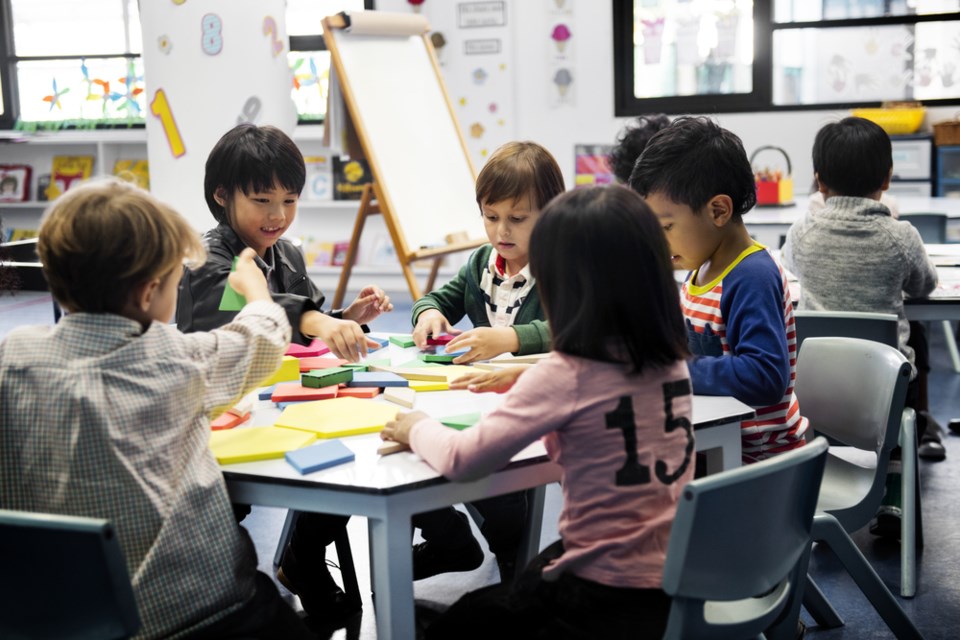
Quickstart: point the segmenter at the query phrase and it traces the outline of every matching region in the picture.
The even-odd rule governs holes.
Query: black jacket
[[[219,311],[219,305],[234,258],[247,246],[228,225],[221,224],[206,233],[202,239],[208,253],[206,261],[198,270],[185,270],[180,284],[176,316],[177,326],[182,332],[207,331],[218,328],[228,323],[237,315],[237,311]],[[292,329],[292,341],[307,345],[311,340],[302,335],[299,329],[301,315],[308,310],[320,310],[325,298],[306,273],[305,261],[299,249],[290,242],[281,238],[273,247],[276,276],[273,280],[273,300],[285,309]],[[330,315],[339,316],[338,312]]]

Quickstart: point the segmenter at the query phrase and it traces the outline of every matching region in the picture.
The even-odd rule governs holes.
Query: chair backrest
[[[737,638],[756,637],[772,624],[796,595],[797,586],[802,585],[806,571],[804,559],[811,543],[810,533],[828,446],[824,438],[818,438],[803,447],[754,464],[691,481],[683,491],[671,532],[663,578],[663,589],[673,600],[665,638]]]
[[[912,214],[901,213],[901,219],[910,222],[919,232],[922,239],[925,244],[942,244],[946,243],[946,234],[948,215],[945,213],[910,213]]]
[[[848,312],[797,310],[794,313],[796,328],[796,339],[798,351],[806,337],[849,337],[875,341],[896,348],[898,347],[898,319],[896,315],[891,313]]]
[[[797,360],[795,390],[802,414],[808,418],[813,429],[846,445],[877,453],[877,464],[886,464],[891,449],[897,445],[899,430],[911,368],[909,361],[895,348],[874,341],[839,337],[807,338]]]
[[[126,638],[135,634],[141,624],[123,554],[113,528],[106,520],[0,510],[0,605],[4,612],[0,619],[0,637],[15,638],[106,639]]]

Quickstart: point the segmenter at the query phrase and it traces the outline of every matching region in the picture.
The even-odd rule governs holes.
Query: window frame
[[[960,12],[933,14],[779,23],[773,21],[773,1],[755,0],[753,11],[754,46],[753,91],[748,94],[709,94],[648,98],[637,98],[633,93],[634,71],[633,0],[613,0],[614,92],[615,117],[629,117],[652,113],[680,114],[693,113],[730,113],[796,111],[847,109],[855,107],[879,107],[882,103],[878,101],[859,101],[809,104],[803,105],[777,105],[773,103],[773,64],[772,57],[774,32],[808,28],[868,27],[894,25],[913,25],[925,22],[960,21]],[[960,87],[957,97],[921,101],[925,106],[960,105]]]

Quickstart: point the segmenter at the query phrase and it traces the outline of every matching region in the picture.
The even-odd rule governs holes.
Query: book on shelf
[[[21,202],[29,200],[30,180],[32,170],[30,166],[21,164],[2,164],[0,167],[0,202]]]
[[[48,199],[52,200],[64,193],[84,180],[90,178],[93,172],[94,156],[54,156],[52,162],[51,183],[47,190]]]
[[[366,184],[372,183],[373,178],[367,161],[362,159],[351,159],[347,157],[334,156],[333,161],[333,176],[334,200],[359,200]]]
[[[328,201],[333,199],[333,164],[331,156],[327,155],[304,156],[306,171],[306,181],[301,197],[305,201]]]
[[[113,175],[123,180],[133,183],[145,190],[149,190],[149,165],[147,160],[122,159],[116,161],[113,168]]]

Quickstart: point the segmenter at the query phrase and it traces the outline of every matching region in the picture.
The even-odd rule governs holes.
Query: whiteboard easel
[[[331,54],[333,81],[338,83],[346,107],[347,131],[353,130],[374,177],[373,185],[364,190],[343,270],[333,302],[334,307],[341,307],[367,215],[382,214],[414,301],[423,295],[411,265],[420,260],[434,261],[425,290],[432,289],[442,259],[449,254],[476,248],[486,242],[475,198],[475,173],[464,139],[445,88],[433,47],[428,37],[429,24],[422,16],[365,11],[331,16],[323,20],[325,42]]]

